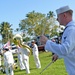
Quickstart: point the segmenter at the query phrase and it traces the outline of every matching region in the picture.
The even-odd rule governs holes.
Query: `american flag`
[[[10,41],[9,41],[2,47],[5,48],[10,46]]]

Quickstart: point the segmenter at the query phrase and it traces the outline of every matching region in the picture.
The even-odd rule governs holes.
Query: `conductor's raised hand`
[[[42,35],[41,34],[40,39],[41,44],[46,44],[46,43],[48,39],[46,36]]]

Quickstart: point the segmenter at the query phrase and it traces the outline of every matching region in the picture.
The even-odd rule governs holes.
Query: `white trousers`
[[[30,73],[29,66],[29,57],[25,58],[27,59],[23,59],[26,70],[26,73],[29,74]]]
[[[21,70],[25,69],[25,68],[23,60],[21,53],[19,56],[18,54],[19,65],[20,63],[20,68]]]
[[[6,65],[5,68],[6,75],[14,75],[14,73],[13,69],[12,64],[8,64],[10,65]]]
[[[0,67],[1,65],[1,54],[0,56]]]
[[[40,60],[39,59],[38,55],[33,55],[34,57],[35,63],[37,68],[41,68]]]

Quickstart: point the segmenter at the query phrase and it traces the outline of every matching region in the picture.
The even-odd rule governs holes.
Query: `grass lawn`
[[[50,52],[40,52],[39,56],[41,64],[41,69],[37,69],[34,62],[33,55],[30,56],[30,61],[29,59],[30,65],[30,72],[32,72],[28,75],[63,75],[67,75],[63,61],[63,59],[60,59],[59,61],[59,59],[50,66],[44,71],[43,70],[42,74],[39,73],[51,62],[52,57]],[[26,71],[24,70],[21,71],[19,68],[19,66],[17,70],[16,68],[14,71],[14,75],[27,75],[29,74],[26,74]],[[0,75],[7,75],[5,74],[4,74],[1,72],[0,71]]]

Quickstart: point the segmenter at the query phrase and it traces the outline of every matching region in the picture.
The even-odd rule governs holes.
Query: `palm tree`
[[[2,22],[0,25],[0,33],[2,37],[2,42],[5,43],[9,40],[12,40],[13,33],[13,29],[11,28],[12,24],[11,26],[8,22]]]
[[[53,11],[49,11],[49,13],[47,15],[48,18],[53,17],[55,16]]]

